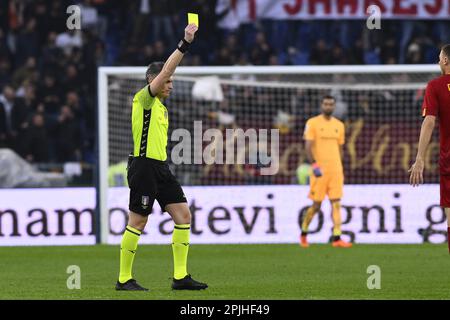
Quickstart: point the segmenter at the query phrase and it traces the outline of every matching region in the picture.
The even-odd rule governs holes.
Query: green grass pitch
[[[114,287],[118,274],[119,253],[118,246],[5,247],[0,248],[1,282],[0,299],[155,299],[159,300],[178,299],[188,300],[219,299],[297,300],[306,299],[450,299],[450,257],[446,245],[356,245],[351,249],[333,248],[329,245],[313,245],[305,250],[294,244],[275,245],[261,244],[257,245],[192,245],[189,254],[189,272],[197,279],[208,283],[209,289],[198,292],[174,291],[170,289],[172,270],[172,254],[170,245],[139,245],[134,265],[134,277],[144,286],[149,288],[150,292],[115,292]],[[66,283],[69,276],[66,272],[68,265],[78,265],[81,270],[81,289],[68,290]],[[381,289],[367,289],[367,267],[376,264],[381,270]]]

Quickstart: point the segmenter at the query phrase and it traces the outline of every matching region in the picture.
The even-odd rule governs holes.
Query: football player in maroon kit
[[[422,114],[424,118],[421,128],[417,155],[416,160],[410,169],[410,185],[417,186],[423,182],[424,159],[427,147],[430,141],[435,124],[436,116],[439,120],[440,138],[440,153],[439,158],[440,180],[440,204],[444,209],[447,216],[448,236],[448,246],[450,254],[450,43],[442,47],[439,57],[439,66],[443,75],[430,81],[427,86],[422,107]]]

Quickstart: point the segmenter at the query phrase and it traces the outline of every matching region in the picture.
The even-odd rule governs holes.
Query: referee
[[[149,291],[137,283],[132,276],[132,266],[138,243],[139,238],[145,227],[155,199],[163,210],[170,214],[175,224],[172,241],[174,265],[174,273],[172,285],[172,289],[179,290],[195,290],[206,289],[207,285],[194,280],[187,272],[187,260],[189,245],[191,214],[185,196],[179,183],[170,171],[166,162],[167,156],[166,150],[168,125],[168,112],[162,101],[168,98],[173,87],[172,75],[190,46],[198,27],[194,24],[189,24],[185,29],[185,37],[179,42],[178,46],[165,63],[161,62],[154,62],[149,65],[146,74],[147,85],[134,95],[132,110],[132,129],[134,145],[133,155],[130,157],[127,177],[130,189],[129,211],[129,220],[122,239],[120,251],[120,271],[119,278],[116,284],[116,290]]]

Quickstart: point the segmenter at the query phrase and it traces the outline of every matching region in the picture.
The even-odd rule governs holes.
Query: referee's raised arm
[[[156,96],[164,87],[164,85],[174,73],[176,68],[179,64],[190,45],[194,39],[195,34],[198,28],[195,24],[189,24],[185,29],[185,34],[184,38],[180,41],[177,48],[170,56],[165,63],[160,73],[151,81],[150,86],[151,93]]]

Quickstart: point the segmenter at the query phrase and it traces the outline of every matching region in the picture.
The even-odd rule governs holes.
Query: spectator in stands
[[[239,43],[237,35],[233,33],[230,33],[225,40],[225,44],[224,47],[226,47],[230,53],[231,56],[233,56],[233,60],[236,61],[239,56],[241,55],[242,51],[242,49]]]
[[[96,41],[95,44],[95,61],[94,61],[96,66],[102,66],[106,65],[107,62],[106,61],[105,46],[103,42],[101,41]]]
[[[330,57],[330,52],[325,41],[323,39],[319,39],[311,51],[310,60],[310,64],[323,65],[327,65],[331,64]]]
[[[69,106],[64,105],[61,109],[54,132],[54,136],[56,141],[56,151],[57,161],[61,162],[76,161],[81,161],[81,134],[79,124],[75,118],[74,114]]]
[[[9,56],[9,50],[7,42],[6,35],[4,29],[0,28],[0,56],[5,57],[5,56]]]
[[[56,114],[59,110],[61,102],[61,93],[62,95],[61,89],[56,82],[54,75],[50,74],[46,74],[44,77],[43,82],[39,84],[38,93],[38,100],[43,102],[45,105],[46,112],[53,114]]]
[[[37,71],[36,64],[36,59],[34,56],[30,56],[29,58],[28,56],[26,63],[22,66],[17,69],[16,70],[13,75],[12,82],[13,87],[17,88],[20,87],[25,80],[36,80],[36,75]]]
[[[49,18],[49,11],[47,5],[42,1],[36,1],[33,12],[30,13],[30,15],[34,15],[34,17],[36,20],[36,30],[38,34],[38,38],[39,44],[41,44],[45,43],[46,39],[47,36],[50,31],[52,22]],[[30,8],[31,12],[32,8]]]
[[[47,136],[47,132],[45,127],[44,116],[36,112],[32,117],[31,124],[27,129],[24,134],[23,140],[21,142],[24,146],[23,154],[22,154],[27,161],[36,163],[43,162],[47,162],[49,159],[49,142]]]
[[[347,51],[351,64],[364,64],[364,53],[363,42],[361,38],[359,38],[354,42],[352,47],[348,49],[347,50]]]
[[[275,66],[279,65],[280,64],[277,55],[273,54],[269,57],[269,60],[268,65]]]
[[[84,84],[84,82],[79,75],[78,69],[77,68],[75,64],[68,64],[65,70],[65,76],[61,84],[63,86],[64,90],[64,91],[73,90],[83,90]]]
[[[95,8],[92,4],[92,0],[85,0],[80,4],[79,5],[80,9],[82,18],[81,21],[82,26],[81,24],[82,29],[88,29],[95,30],[96,33],[99,33],[98,30],[101,26],[99,23],[99,20],[97,8]]]
[[[406,62],[408,64],[418,64],[423,60],[423,56],[422,49],[418,42],[415,39],[408,47],[407,51]]]
[[[155,61],[165,61],[167,58],[167,52],[166,47],[163,41],[156,41],[154,45],[154,55]]]
[[[11,82],[11,65],[10,60],[6,57],[4,57],[0,56],[0,90],[6,85]]]
[[[258,65],[265,65],[269,64],[269,61],[270,57],[274,52],[274,51],[271,47],[267,41],[265,34],[262,32],[258,32],[255,38],[255,42],[250,52],[251,52],[251,60],[253,64]]]
[[[55,41],[56,46],[62,49],[66,55],[70,55],[70,52],[71,54],[73,48],[81,48],[83,44],[82,39],[81,31],[80,30],[72,29],[73,30],[68,30],[65,32],[58,34]]]
[[[29,56],[37,56],[39,52],[39,36],[36,30],[36,19],[32,18],[26,22],[26,25],[22,29],[17,36],[16,40],[15,57],[16,67],[24,65]]]
[[[222,47],[216,56],[216,65],[221,66],[231,65],[235,63],[235,59],[231,54],[228,48],[226,47]]]
[[[27,118],[29,110],[27,110],[25,105],[18,99],[16,97],[14,89],[8,85],[3,88],[3,93],[0,97],[0,134],[2,137],[6,137],[6,143],[5,147],[11,148],[20,153],[21,144],[20,141],[23,136],[23,132],[28,126],[28,120]]]
[[[8,31],[8,26],[9,18],[8,20],[9,10],[9,2],[7,1],[0,1],[0,30],[6,31],[7,29]]]
[[[23,103],[29,112],[38,111],[38,105],[36,97],[35,86],[29,82],[25,81],[23,88],[22,86],[23,96]],[[41,112],[45,111],[42,108],[40,112]]]
[[[120,54],[118,59],[119,64],[124,66],[129,65],[137,65],[139,62],[139,46],[135,44],[131,43],[124,48],[123,49]]]
[[[350,64],[350,62],[348,58],[348,56],[344,51],[342,47],[337,43],[336,43],[331,50],[331,57],[330,62],[331,60],[331,64],[338,65],[345,65]]]
[[[65,105],[66,105],[70,108],[72,112],[74,117],[79,119],[80,120],[83,118],[84,110],[80,97],[76,91],[77,90],[71,90],[67,92],[66,97]]]
[[[149,44],[144,46],[142,54],[140,58],[140,65],[148,65],[149,63],[149,61],[157,61],[154,57],[154,51],[153,47]]]
[[[67,31],[66,22],[68,16],[66,10],[69,5],[68,0],[62,1],[55,1],[45,2],[47,7],[50,6],[49,12],[51,12],[47,18],[49,25],[48,29],[57,33],[55,34],[60,34]]]
[[[161,41],[165,41],[168,43],[176,43],[175,32],[173,25],[173,20],[176,13],[175,9],[176,9],[174,0],[167,0],[163,1],[159,0],[150,0],[150,11],[151,17],[150,21],[151,23],[152,41],[149,42]],[[164,61],[165,59],[160,60]]]
[[[63,59],[63,52],[61,48],[56,45],[56,40],[57,36],[56,32],[51,31],[46,37],[47,41],[42,47],[41,64],[41,68],[47,72],[55,74],[59,71],[58,65]]]
[[[397,60],[398,52],[398,47],[396,41],[394,37],[390,37],[382,44],[381,48],[381,52],[380,54],[382,62],[386,64],[395,64]]]
[[[132,9],[135,13],[135,18],[131,38],[132,43],[139,43],[143,41],[150,43],[148,35],[150,18],[150,0],[139,0],[138,5]]]

